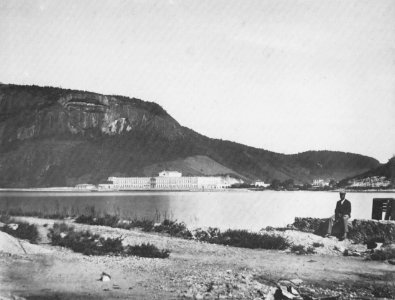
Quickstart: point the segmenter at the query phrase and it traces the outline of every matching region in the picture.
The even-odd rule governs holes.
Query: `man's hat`
[[[345,189],[342,189],[338,191],[340,192],[338,193],[342,194],[346,194],[346,193]]]

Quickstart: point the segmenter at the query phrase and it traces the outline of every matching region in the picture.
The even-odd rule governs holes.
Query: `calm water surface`
[[[95,193],[57,192],[0,192],[0,210],[20,208],[25,212],[37,211],[49,213],[89,214],[93,212],[98,213],[119,214],[123,217],[152,218],[158,217],[162,219],[166,217],[183,221],[191,227],[201,227],[210,226],[224,228],[237,228],[257,230],[267,226],[284,226],[293,222],[295,217],[328,217],[333,213],[336,202],[339,198],[337,193],[329,192],[284,191],[280,192],[271,191],[251,192],[154,192]],[[352,218],[371,218],[372,198],[395,198],[395,193],[347,193],[346,198],[352,202]]]

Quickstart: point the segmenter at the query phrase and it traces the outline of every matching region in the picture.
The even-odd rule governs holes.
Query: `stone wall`
[[[353,241],[359,243],[366,243],[372,241],[387,243],[395,243],[395,221],[383,221],[373,220],[355,219],[349,223],[349,229],[348,238]],[[328,227],[328,219],[310,218],[300,218],[296,217],[294,222],[291,227],[299,231],[308,232],[323,236],[325,235]],[[332,233],[336,235],[340,233],[340,230],[338,226],[334,226]]]

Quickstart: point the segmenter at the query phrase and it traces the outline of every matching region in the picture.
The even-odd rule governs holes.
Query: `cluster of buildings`
[[[312,186],[315,187],[322,187],[329,186],[329,184],[330,182],[326,180],[322,179],[314,179],[312,183]]]
[[[162,171],[155,177],[109,177],[107,183],[99,184],[97,189],[101,191],[108,190],[183,190],[187,191],[192,190],[216,190],[228,188],[232,185],[238,183],[242,183],[242,181],[228,176],[182,176],[182,173],[175,171]]]
[[[385,176],[371,176],[373,177],[369,177],[360,179],[355,179],[351,181],[350,187],[354,187],[371,188],[377,188],[388,187],[391,183],[390,179],[389,181]]]

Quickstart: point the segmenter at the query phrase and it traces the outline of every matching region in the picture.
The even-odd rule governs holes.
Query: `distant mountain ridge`
[[[333,178],[338,180],[365,172],[380,165],[376,159],[357,154],[329,151],[309,151],[297,154],[287,155],[247,146],[233,142],[209,138],[181,125],[156,103],[121,96],[101,95],[96,93],[49,87],[6,85],[0,86],[0,187],[25,187],[70,186],[80,183],[97,183],[103,181],[110,176],[151,176],[163,169],[172,169],[181,171],[186,175],[223,175],[227,174],[247,180],[262,180],[269,182],[273,179],[285,180],[291,178],[298,182],[309,182],[316,178],[328,179]]]

